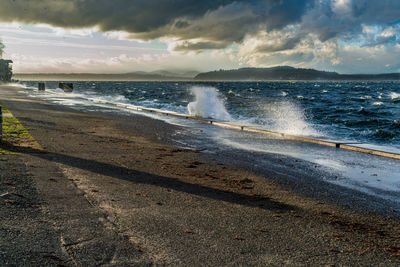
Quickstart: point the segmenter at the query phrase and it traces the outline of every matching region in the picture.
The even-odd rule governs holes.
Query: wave
[[[372,105],[376,106],[380,106],[384,104],[383,102],[377,101],[378,102],[374,102]]]
[[[259,108],[263,114],[257,115],[264,120],[257,123],[262,123],[267,129],[275,131],[293,135],[306,136],[321,136],[322,134],[317,131],[311,124],[307,122],[305,114],[303,109],[294,103],[289,101],[278,101],[274,102],[265,103],[262,107]]]
[[[363,107],[362,107],[358,110],[358,114],[364,115],[365,116],[369,116],[374,115],[374,112],[370,111],[371,110],[366,109]]]
[[[275,83],[258,84],[228,83],[209,83],[196,86],[192,83],[183,83],[178,86],[172,83],[148,83],[126,82],[122,83],[106,82],[76,82],[74,92],[68,94],[57,88],[58,82],[46,82],[46,91],[37,92],[37,82],[26,82],[27,90],[23,91],[34,97],[46,98],[52,102],[68,105],[75,105],[83,108],[87,106],[112,104],[124,109],[133,107],[150,109],[223,121],[294,135],[345,139],[350,137],[352,141],[367,143],[392,145],[398,147],[398,136],[399,122],[381,124],[386,118],[392,122],[397,118],[397,105],[400,101],[400,93],[397,85],[390,85],[382,91],[377,91],[376,86],[370,90],[359,90],[355,92],[350,89],[352,84],[329,84],[324,87],[310,92],[308,84],[298,83],[289,84]],[[375,129],[381,129],[389,133],[379,131],[375,133]],[[395,133],[393,139],[390,133]],[[379,123],[374,122],[379,119]]]
[[[391,91],[390,95],[389,95],[392,101],[396,102],[400,101],[400,93],[392,92]]]
[[[293,135],[312,136],[321,136],[321,134],[317,131],[307,122],[303,109],[297,105],[289,101],[281,101],[259,104],[257,114],[253,114],[248,117],[244,116],[240,116],[237,118],[233,118],[226,109],[225,104],[216,88],[212,87],[191,87],[192,94],[195,96],[195,101],[188,104],[188,111],[191,116],[221,120],[232,122],[236,124],[249,124],[275,131]]]
[[[187,108],[190,115],[192,116],[218,120],[231,121],[232,119],[231,115],[228,112],[225,106],[224,102],[221,98],[217,89],[213,87],[204,87],[196,86],[191,88],[192,93],[195,97],[195,101],[188,104]]]
[[[375,131],[373,135],[376,139],[388,141],[388,140],[392,140],[395,136],[396,135],[392,132],[384,129],[379,129]]]

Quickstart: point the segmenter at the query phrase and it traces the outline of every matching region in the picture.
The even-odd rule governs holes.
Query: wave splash
[[[288,134],[306,136],[321,136],[321,133],[314,129],[313,126],[308,123],[303,110],[297,105],[289,101],[274,101],[258,105],[258,119],[242,117],[240,119],[232,117],[228,112],[222,99],[220,94],[216,88],[212,87],[206,87],[196,86],[191,88],[191,92],[195,97],[195,101],[188,104],[188,113],[192,116],[227,121],[236,123],[255,124],[254,126],[262,125],[268,129]]]
[[[316,130],[307,122],[306,117],[303,110],[295,104],[289,101],[284,101],[280,102],[271,102],[263,106],[262,109],[266,121],[266,125],[273,130],[284,133],[293,135],[308,136],[320,136],[321,134]]]
[[[221,120],[226,121],[231,121],[232,117],[231,116],[226,109],[224,102],[221,98],[217,89],[213,87],[205,87],[195,86],[190,89],[192,93],[195,97],[195,101],[188,104],[188,111],[191,116],[213,119]]]

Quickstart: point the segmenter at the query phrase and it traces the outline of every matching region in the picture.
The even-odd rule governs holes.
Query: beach
[[[286,162],[279,163],[280,173],[252,170],[238,163],[244,160],[240,154],[215,154],[178,147],[170,142],[171,137],[181,127],[138,114],[128,116],[77,110],[18,93],[18,87],[0,86],[0,100],[25,127],[42,149],[28,147],[21,150],[16,144],[14,149],[18,154],[0,155],[1,181],[1,193],[13,193],[14,201],[1,201],[0,208],[1,226],[0,265],[44,265],[86,266],[173,265],[211,266],[234,265],[267,266],[338,266],[359,265],[398,266],[400,262],[400,236],[399,211],[381,201],[350,190],[339,192],[336,186],[317,183],[305,171],[299,179],[303,183],[293,184],[287,176],[293,173]]]

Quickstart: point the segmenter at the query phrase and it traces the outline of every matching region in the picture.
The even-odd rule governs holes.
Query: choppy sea
[[[342,141],[359,142],[372,145],[376,145],[385,150],[400,149],[400,82],[383,82],[212,82],[204,83],[182,82],[74,82],[74,94],[69,96],[70,100],[74,96],[79,97],[102,100],[170,111],[201,117],[261,127],[267,129],[295,135],[329,138]],[[64,94],[58,87],[58,82],[46,82],[47,93]],[[37,82],[25,82],[28,87],[37,88]]]

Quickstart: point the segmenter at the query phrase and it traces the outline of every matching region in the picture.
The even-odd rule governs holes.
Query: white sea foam
[[[383,105],[383,102],[382,102],[376,101],[378,102],[374,102],[372,105],[376,106],[380,106]]]
[[[113,103],[129,103],[129,101],[125,96],[121,95],[114,95],[102,96],[98,96],[96,97],[83,95],[85,99],[86,98],[97,100],[107,101]]]
[[[192,93],[195,97],[195,101],[188,104],[188,111],[190,115],[199,117],[216,119],[218,120],[231,121],[231,116],[228,112],[225,107],[224,102],[220,97],[219,93],[216,88],[212,87],[202,87],[196,86],[191,88]]]
[[[390,94],[390,98],[393,100],[399,100],[400,98],[400,93],[393,92],[391,93]]]

